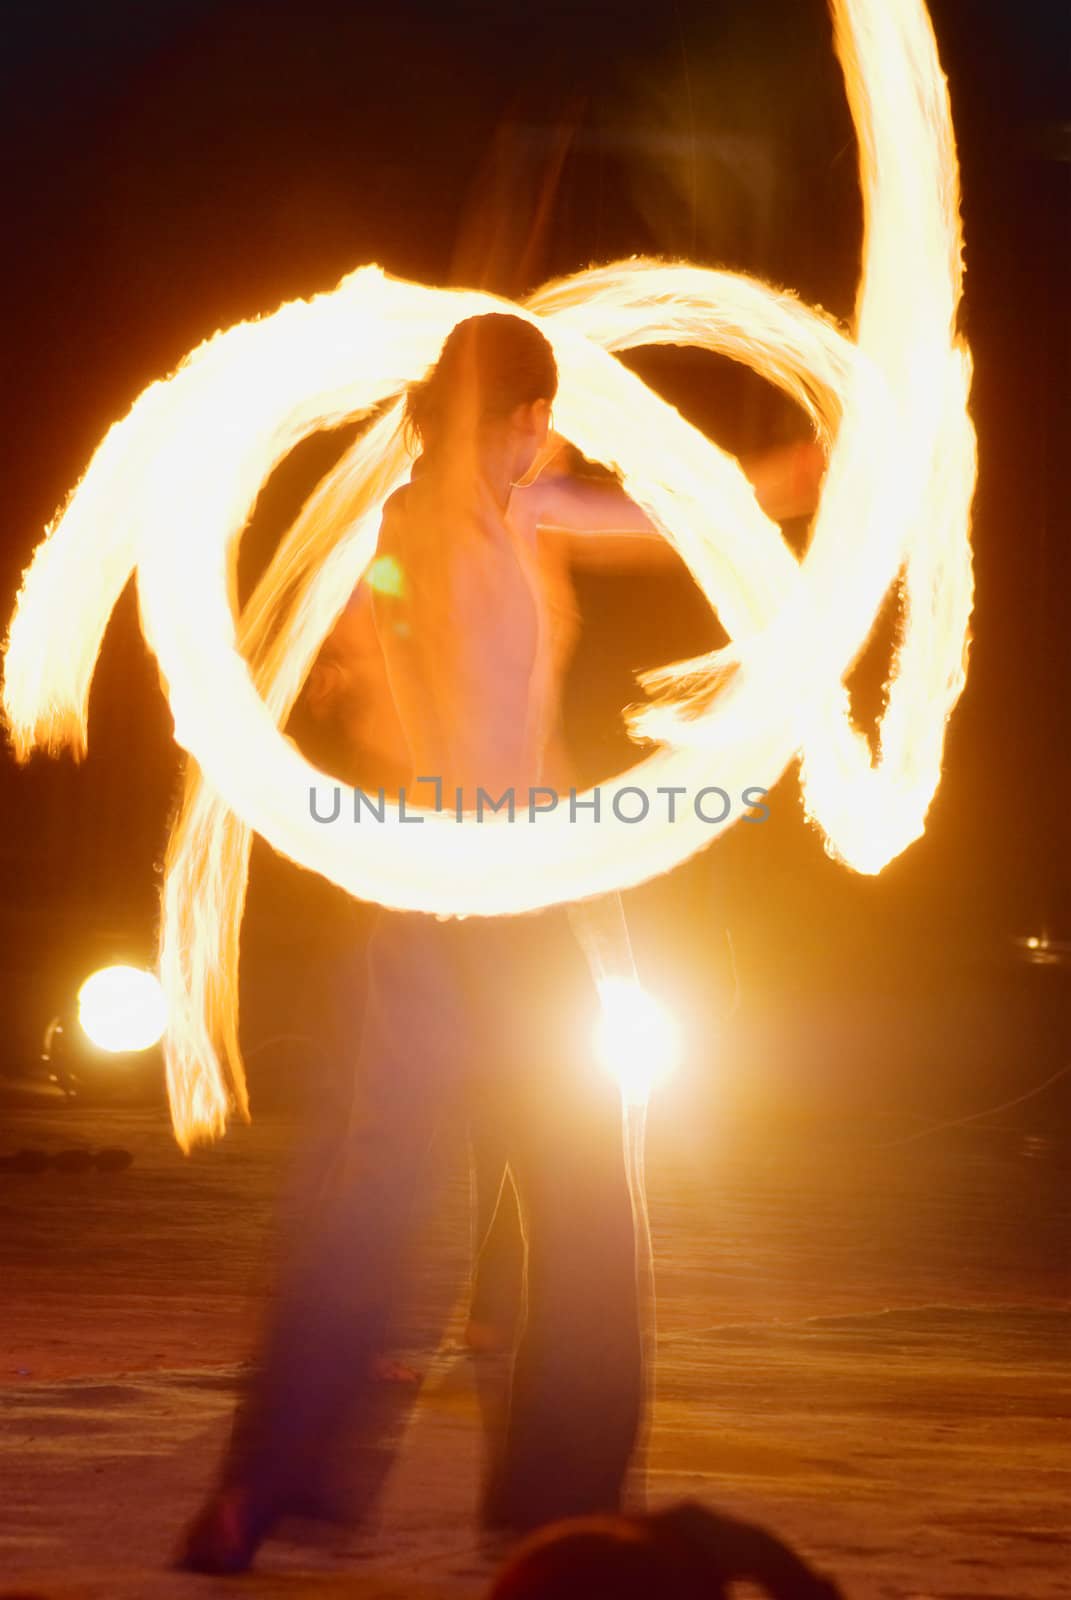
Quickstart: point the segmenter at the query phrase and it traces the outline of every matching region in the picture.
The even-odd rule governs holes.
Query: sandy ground
[[[730,1134],[667,1105],[651,1122],[650,1178],[659,1288],[658,1390],[648,1454],[647,1493],[654,1504],[687,1495],[772,1526],[861,1600],[1034,1600],[1071,1594],[1068,1182],[1056,1142],[994,1129],[881,1148],[874,1129],[738,1127]],[[27,1104],[5,1107],[1,1148],[124,1145],[135,1159],[123,1174],[0,1173],[2,1283],[0,1593],[117,1600],[234,1594],[234,1584],[168,1573],[168,1552],[209,1479],[270,1272],[273,1196],[293,1127],[269,1114],[187,1161],[174,1149],[160,1111]],[[457,1317],[441,1332],[434,1312],[464,1276],[465,1198],[460,1180],[437,1222],[407,1325],[407,1351],[427,1375],[374,1529],[315,1547],[275,1542],[240,1591],[259,1596],[476,1597],[494,1563],[471,1527],[481,1442],[473,1363],[456,1344]]]

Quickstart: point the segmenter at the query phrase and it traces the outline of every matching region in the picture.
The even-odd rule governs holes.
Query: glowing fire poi
[[[626,1106],[641,1107],[646,1105],[652,1090],[672,1074],[676,1067],[680,1051],[679,1030],[666,1009],[634,979],[623,977],[606,977],[598,982],[601,1009],[595,1031],[596,1052],[606,1068],[616,1077]]]
[[[97,970],[84,981],[77,995],[79,1021],[86,1035],[99,1049],[111,1053],[131,1053],[145,1051],[160,1041],[166,1026],[166,1001],[159,981],[152,973],[123,964]]]
[[[773,784],[798,754],[805,806],[834,855],[857,871],[875,873],[920,834],[940,776],[945,723],[964,685],[972,587],[968,522],[975,475],[974,433],[967,415],[970,355],[954,331],[962,278],[957,164],[945,81],[922,0],[832,0],[836,44],[859,139],[865,230],[854,341],[792,296],[742,275],[638,259],[586,271],[543,288],[514,310],[539,322],[560,364],[557,427],[589,457],[611,466],[681,555],[734,641],[726,650],[646,676],[657,698],[628,715],[632,735],[659,745],[628,777],[642,787]],[[399,425],[404,386],[423,375],[458,319],[504,306],[495,296],[407,284],[365,266],[328,293],[217,334],[141,397],[98,447],[85,476],[36,553],[14,615],[5,663],[4,707],[20,760],[36,747],[85,749],[89,684],[108,618],[129,575],[136,570],[143,628],[167,683],[177,740],[193,758],[167,859],[160,968],[170,1007],[166,1051],[174,1127],[182,1145],[222,1132],[231,1105],[248,1114],[236,1025],[238,944],[253,829],[282,853],[364,899],[446,915],[513,913],[635,884],[678,864],[721,832],[682,805],[674,822],[571,821],[563,810],[528,828],[492,818],[477,829],[429,811],[422,827],[326,830],[309,816],[307,790],[323,778],[279,732],[319,648],[374,553],[381,506],[409,469]],[[741,467],[614,359],[613,352],[654,343],[698,346],[742,360],[806,407],[831,454],[807,557],[800,564],[758,506]],[[239,538],[265,478],[303,436],[393,401],[310,497],[239,619],[235,579]],[[877,760],[851,721],[845,679],[897,578],[903,582],[903,625],[888,685]]]

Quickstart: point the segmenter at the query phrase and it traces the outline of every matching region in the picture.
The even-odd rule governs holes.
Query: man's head
[[[548,437],[552,404],[559,380],[553,352],[547,340],[533,324],[518,316],[494,313],[469,318],[456,325],[446,340],[437,363],[426,378],[410,387],[406,407],[406,425],[428,457],[474,447],[493,447],[496,457],[505,462],[511,481],[519,481],[531,468]]]

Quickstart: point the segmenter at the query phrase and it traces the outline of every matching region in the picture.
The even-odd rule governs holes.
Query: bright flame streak
[[[78,993],[78,1015],[81,1026],[93,1044],[110,1053],[140,1052],[158,1043],[164,1032],[167,1020],[166,1000],[159,981],[152,973],[126,965],[116,965],[97,971],[85,980]]]
[[[876,872],[920,834],[939,778],[946,721],[963,687],[972,592],[968,520],[975,475],[974,437],[966,407],[971,363],[954,325],[961,289],[958,174],[945,84],[922,0],[833,0],[836,41],[859,138],[865,233],[855,344],[792,297],[742,276],[639,260],[600,268],[546,287],[525,305],[554,345],[561,375],[556,424],[589,456],[613,466],[679,551],[734,640],[728,650],[647,676],[659,698],[629,716],[634,735],[662,745],[629,774],[641,786],[772,785],[798,753],[806,807],[835,855],[860,872]],[[167,1054],[174,1123],[181,1143],[222,1131],[230,1103],[247,1109],[236,1031],[237,959],[251,832],[360,897],[447,915],[516,912],[634,884],[676,865],[720,833],[682,806],[675,824],[572,823],[562,810],[527,830],[499,819],[471,829],[429,812],[421,829],[388,824],[339,837],[310,818],[306,794],[321,777],[278,732],[324,638],[373,555],[381,504],[408,468],[395,403],[313,494],[238,622],[234,595],[238,540],[265,477],[310,430],[363,414],[425,372],[456,320],[503,304],[488,295],[427,289],[363,268],[332,292],[214,336],[165,383],[153,385],[109,434],[33,562],[15,613],[5,663],[4,706],[20,758],[37,746],[84,748],[88,685],[109,613],[135,567],[144,627],[168,684],[177,740],[195,757],[167,863],[160,970],[171,1006]],[[741,469],[619,364],[611,352],[646,343],[695,344],[742,360],[805,405],[833,448],[807,558],[799,565],[756,503]],[[880,729],[880,760],[851,724],[844,681],[896,579],[903,580],[903,623]]]
[[[646,1104],[652,1091],[671,1076],[678,1065],[680,1048],[679,1032],[674,1021],[661,1004],[633,979],[607,978],[597,984],[602,1010],[596,1025],[595,1043],[598,1057],[617,1080],[626,1104],[638,1107]]]

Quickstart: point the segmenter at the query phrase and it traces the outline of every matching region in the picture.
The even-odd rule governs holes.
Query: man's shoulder
[[[411,484],[405,483],[395,490],[385,501],[383,507],[383,516],[384,524],[397,525],[406,514],[412,489]]]

